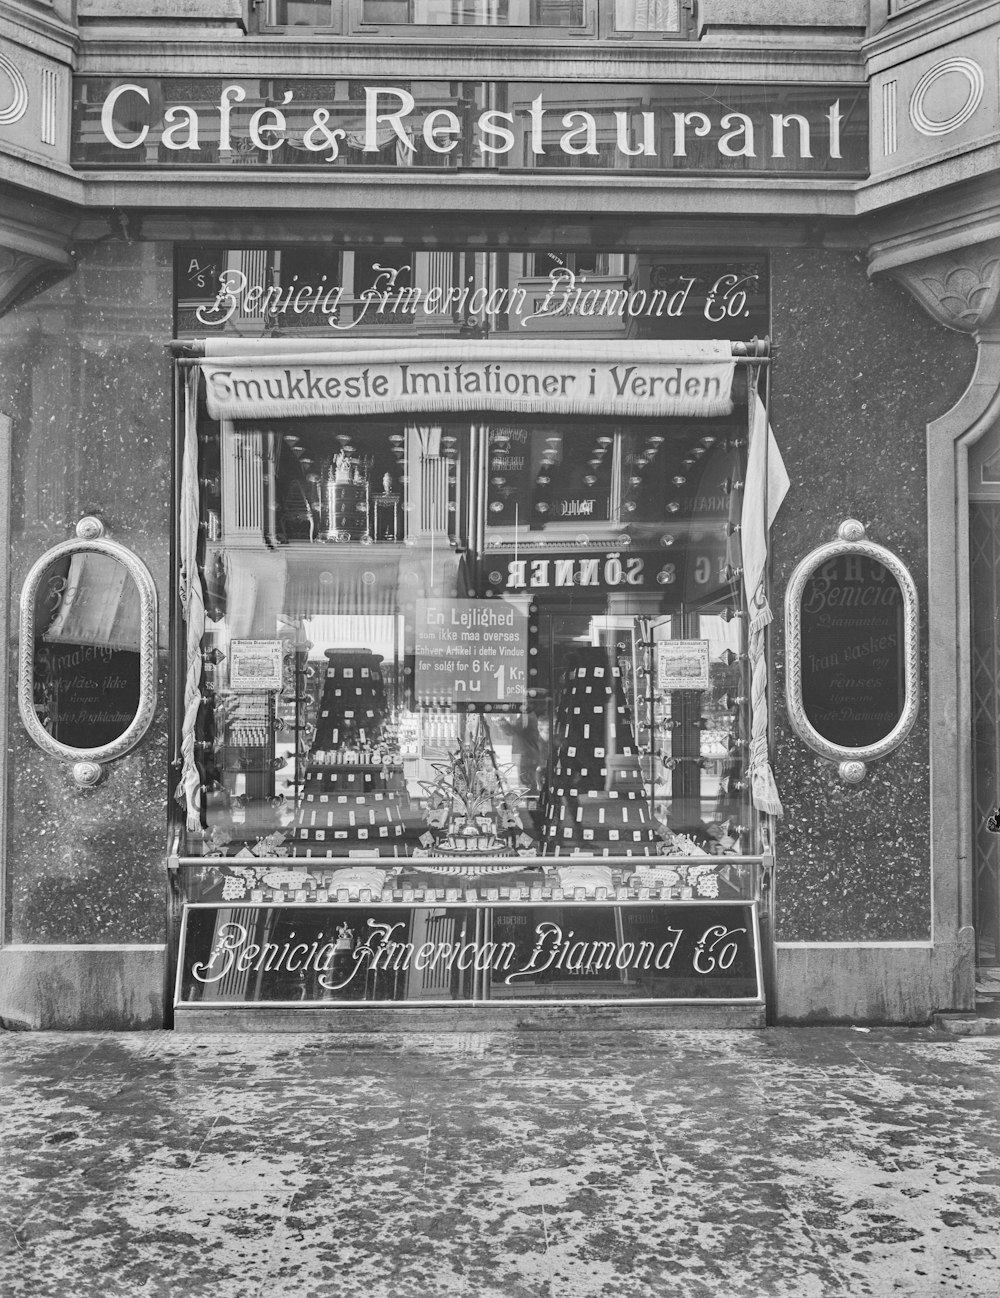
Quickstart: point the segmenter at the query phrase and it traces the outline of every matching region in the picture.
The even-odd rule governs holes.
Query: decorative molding
[[[964,56],[955,56],[941,61],[927,71],[915,87],[910,98],[908,111],[911,123],[920,134],[930,137],[948,134],[956,130],[973,116],[982,100],[985,87],[985,78],[981,66],[972,59]],[[925,110],[926,95],[944,77],[957,75],[965,80],[967,88],[965,102],[945,119],[931,118]]]
[[[883,155],[887,157],[892,155],[896,152],[898,139],[896,122],[897,88],[897,79],[886,80],[882,87],[883,99],[882,111],[883,121]]]
[[[244,25],[243,0],[174,0],[167,6],[159,0],[78,0],[78,17],[83,20],[99,20],[105,22],[122,21],[166,24],[178,21],[221,22]]]
[[[157,695],[157,602],[155,586],[147,568],[133,552],[103,535],[103,524],[95,516],[86,516],[77,525],[77,537],[58,544],[44,553],[30,569],[21,591],[18,655],[18,705],[22,721],[31,739],[46,753],[73,764],[73,778],[82,786],[93,785],[100,776],[100,764],[120,757],[133,748],[146,732],[154,714]],[[52,561],[84,552],[93,552],[113,558],[122,564],[139,591],[139,698],[135,714],[126,729],[113,741],[89,748],[73,747],[59,742],[41,724],[35,710],[34,660],[35,656],[35,606],[42,580]]]
[[[52,146],[57,142],[58,96],[58,76],[54,68],[46,67],[41,70],[41,115],[40,138],[41,143]]]
[[[102,768],[98,762],[85,761],[74,763],[72,770],[73,778],[76,784],[83,788],[95,786],[101,780]]]
[[[27,81],[20,69],[7,54],[0,50],[0,73],[11,83],[12,96],[9,102],[0,107],[0,125],[6,126],[14,124],[21,120],[27,112],[29,100]]]
[[[974,336],[996,319],[1000,291],[1000,237],[891,268],[888,273],[906,288],[938,323],[952,330]]]

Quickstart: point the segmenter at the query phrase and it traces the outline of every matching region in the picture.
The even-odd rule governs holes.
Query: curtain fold
[[[181,773],[178,794],[185,807],[188,832],[197,832],[201,827],[202,790],[200,773],[195,760],[195,730],[200,704],[203,665],[201,643],[205,628],[205,606],[201,575],[198,568],[199,506],[197,403],[200,370],[193,365],[187,373],[185,387],[184,438],[180,494],[179,547],[180,569],[179,590],[182,614],[186,627],[186,666],[184,686],[184,706],[180,742]]]
[[[773,617],[766,595],[767,546],[770,529],[789,487],[789,480],[762,401],[757,393],[755,382],[750,382],[748,458],[741,521],[744,590],[749,617],[748,640],[751,716],[748,770],[753,805],[760,811],[776,816],[782,815],[782,808],[768,753],[768,706],[765,632]]]
[[[677,0],[615,0],[615,29],[619,31],[652,32],[680,32],[679,7]]]

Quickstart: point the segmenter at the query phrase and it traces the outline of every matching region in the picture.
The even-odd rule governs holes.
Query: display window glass
[[[400,857],[477,852],[641,858],[750,850],[742,752],[747,732],[744,629],[732,544],[746,444],[745,421],[513,419],[486,413],[421,422],[407,417],[204,422],[200,433],[206,620],[202,647],[206,695],[199,739],[207,788],[205,818],[191,839],[225,855],[265,839],[301,857]]]

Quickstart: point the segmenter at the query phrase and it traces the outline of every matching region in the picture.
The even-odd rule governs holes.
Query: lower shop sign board
[[[484,904],[249,906],[191,905],[185,911],[177,994],[177,1006],[304,1003],[337,1005],[536,1001],[762,1002],[757,908],[753,902],[691,902],[629,905],[489,903]]]

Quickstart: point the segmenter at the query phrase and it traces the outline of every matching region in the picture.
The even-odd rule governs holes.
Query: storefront
[[[768,439],[762,401],[766,344],[522,338],[507,330],[492,337],[208,341],[192,348],[215,358],[186,362],[185,459],[178,516],[201,522],[179,546],[202,558],[204,590],[189,589],[184,617],[192,647],[181,735],[186,819],[175,870],[182,904],[177,1016],[233,1003],[440,1004],[722,1002],[763,1014],[759,908],[769,874],[768,829],[752,806],[750,678],[740,535],[768,505],[758,467],[748,496],[747,438]],[[766,696],[757,700],[756,734],[766,732]],[[757,778],[769,781],[765,746]]]
[[[989,633],[963,569],[963,543],[989,550],[990,436],[995,388],[983,297],[960,281],[973,324],[942,331],[904,293],[910,232],[888,163],[888,93],[878,81],[878,150],[868,123],[872,72],[845,33],[823,76],[781,31],[771,34],[785,75],[755,79],[729,49],[709,80],[699,27],[673,29],[672,74],[649,51],[629,50],[625,77],[566,51],[543,77],[529,51],[448,51],[446,78],[430,81],[408,49],[388,60],[352,45],[340,79],[278,31],[226,35],[224,76],[202,74],[203,36],[139,62],[136,36],[114,31],[75,68],[67,160],[77,180],[74,269],[3,316],[11,519],[12,668],[6,875],[5,1017],[41,1025],[281,1028],[490,1023],[762,1026],[769,1021],[915,1021],[968,1004],[976,961],[996,953],[990,841],[983,839],[976,917],[962,853],[972,753],[953,722],[987,694]],[[974,179],[935,192],[938,227],[954,231],[989,191]],[[960,627],[970,651],[949,684],[947,637]],[[974,516],[946,516],[966,480]],[[975,798],[990,802],[989,771],[979,762]],[[862,210],[883,185],[886,215]],[[981,745],[996,733],[982,703]]]

